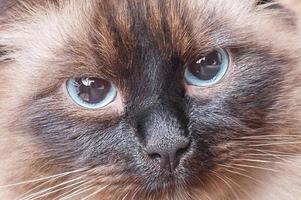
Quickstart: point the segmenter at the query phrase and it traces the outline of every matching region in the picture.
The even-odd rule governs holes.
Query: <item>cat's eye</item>
[[[186,82],[190,85],[201,87],[204,87],[209,86],[215,84],[223,78],[227,71],[230,63],[230,59],[229,54],[226,50],[222,49],[218,49],[202,57],[194,63],[187,67],[186,71],[185,72],[185,78]]]
[[[86,108],[91,109],[98,109],[106,107],[108,105],[113,102],[117,95],[117,90],[113,83],[109,81],[99,78],[80,77],[82,78],[73,78],[68,80],[66,84],[67,90],[69,95],[73,100],[75,102],[79,105]]]

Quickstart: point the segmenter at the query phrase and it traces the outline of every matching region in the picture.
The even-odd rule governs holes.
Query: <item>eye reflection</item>
[[[86,108],[93,109],[103,108],[108,105],[114,101],[117,95],[117,90],[115,86],[111,82],[104,79],[89,77],[81,77],[79,78],[69,79],[66,84],[67,86],[67,90],[69,95],[73,100],[76,103],[81,106]]]
[[[212,52],[207,55],[202,57],[197,61],[189,66],[187,68],[185,72],[185,79],[188,84],[191,85],[203,87],[208,86],[215,84],[220,80],[221,80],[226,73],[228,69],[230,62],[229,54],[228,54],[226,50],[220,49],[219,49]]]

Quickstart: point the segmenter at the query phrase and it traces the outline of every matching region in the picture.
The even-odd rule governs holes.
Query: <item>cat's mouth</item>
[[[212,161],[210,152],[207,149],[206,154],[199,154],[195,153],[196,144],[192,142],[189,148],[186,152],[176,164],[171,162],[169,167],[164,168],[164,164],[154,158],[152,161],[148,160],[139,167],[139,165],[135,165],[135,167],[127,167],[123,168],[123,174],[129,185],[133,183],[138,187],[143,189],[140,190],[146,191],[150,193],[161,191],[174,191],[185,188],[189,189],[197,187],[202,187],[208,174],[209,170],[214,168],[214,164]]]
[[[120,176],[118,179],[120,180],[110,181],[105,183],[101,182],[96,187],[106,187],[106,192],[107,192],[113,195],[131,197],[128,199],[184,199],[178,196],[184,196],[188,194],[194,188],[200,185],[193,185],[192,182],[189,182],[189,178],[184,178],[183,175],[179,175],[179,173],[166,173],[165,175],[161,174],[160,176],[154,177],[156,176],[144,177],[137,177],[129,176],[125,178],[125,176]],[[102,199],[101,195],[98,199]],[[188,195],[187,198],[183,198],[188,200]]]
[[[159,171],[154,170],[148,173],[137,172],[131,173],[136,175],[125,175],[127,181],[124,185],[129,185],[127,184],[133,185],[137,188],[143,193],[151,193],[149,194],[157,193],[161,193],[177,191],[183,189],[188,190],[192,188],[199,187],[202,183],[199,177],[202,177],[202,172],[196,172],[189,169],[181,168],[173,171],[161,170],[157,170]]]

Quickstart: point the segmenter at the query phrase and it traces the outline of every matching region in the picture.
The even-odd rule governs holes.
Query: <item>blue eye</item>
[[[108,105],[114,101],[117,95],[117,90],[115,86],[109,81],[103,80],[105,79],[96,78],[80,77],[82,78],[69,79],[66,84],[68,93],[71,98],[72,98],[74,102],[83,107],[90,109],[96,109],[103,108]]]
[[[209,86],[215,84],[220,80],[221,80],[226,73],[228,69],[230,62],[229,54],[228,54],[226,50],[220,49],[218,49],[205,56],[201,58],[196,62],[192,64],[186,69],[185,74],[185,79],[188,84],[196,86],[203,87]]]

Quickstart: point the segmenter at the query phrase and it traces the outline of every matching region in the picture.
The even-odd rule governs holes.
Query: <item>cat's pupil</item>
[[[75,85],[77,88],[77,93],[80,98],[87,103],[91,104],[95,104],[100,102],[103,101],[110,90],[111,86],[110,82],[106,81],[102,79],[94,78],[78,78],[76,79],[75,80]]]
[[[222,61],[222,57],[220,53],[217,51],[215,51],[205,56],[200,59],[194,64],[189,67],[189,70],[193,75],[201,80],[205,80],[205,81],[213,79],[218,73],[220,70],[221,65]]]

